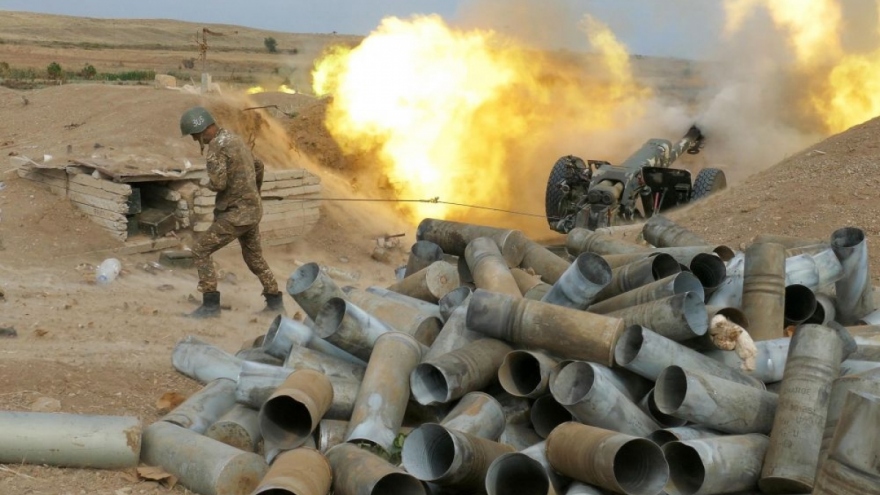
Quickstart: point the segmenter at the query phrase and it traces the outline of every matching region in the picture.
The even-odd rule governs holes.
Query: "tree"
[[[268,37],[264,39],[264,44],[269,53],[276,53],[277,51],[277,41],[272,37]]]
[[[84,78],[89,80],[94,79],[97,75],[97,71],[94,66],[90,64],[86,64],[81,71],[80,76]]]
[[[56,62],[53,62],[48,65],[47,70],[47,74],[49,79],[56,80],[62,79],[63,75],[63,71],[60,65]]]

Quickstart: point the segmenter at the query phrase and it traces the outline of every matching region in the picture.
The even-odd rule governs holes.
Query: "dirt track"
[[[0,167],[5,188],[0,193],[0,291],[0,327],[14,327],[18,337],[0,339],[0,409],[28,411],[40,397],[59,401],[52,410],[87,414],[136,415],[146,424],[161,417],[155,402],[165,392],[191,393],[199,387],[170,368],[171,349],[185,335],[195,335],[229,351],[265,332],[271,318],[253,314],[263,306],[258,283],[241,262],[237,248],[228,248],[215,257],[226,275],[221,287],[224,302],[233,306],[219,321],[206,324],[181,317],[196,306],[187,297],[195,294],[196,277],[192,269],[151,274],[138,268],[139,263],[156,260],[157,254],[122,257],[125,273],[109,287],[95,286],[89,266],[98,264],[104,256],[94,253],[116,244],[64,201],[15,176],[3,160]],[[737,247],[763,232],[827,239],[834,229],[848,225],[863,227],[869,237],[873,276],[880,274],[879,226],[875,213],[880,205],[877,170],[880,153],[874,142],[880,123],[873,121],[816,145],[711,199],[670,216],[712,240]],[[195,145],[175,137],[175,116],[196,98],[151,89],[72,85],[20,93],[0,88],[0,105],[5,119],[0,124],[0,152],[62,154],[67,144],[86,150],[96,141],[121,153],[150,157],[160,147],[164,156],[197,158]],[[310,236],[297,244],[267,250],[267,258],[282,286],[299,261],[316,261],[360,274],[358,286],[390,284],[394,267],[403,262],[415,228],[384,207],[327,203],[322,218]],[[6,465],[0,467],[0,493],[43,494],[157,494],[170,492],[154,483],[139,481],[130,473]],[[305,111],[295,128],[304,166],[315,167],[331,189],[351,178],[342,171],[320,166],[338,158],[313,114]],[[406,232],[401,248],[384,264],[369,258],[377,236]],[[48,122],[32,119],[42,105],[52,105],[58,117]],[[63,125],[82,121],[86,124],[68,132]],[[296,309],[291,297],[284,296],[289,313]],[[26,94],[32,104],[22,106],[19,94]],[[235,54],[239,62],[249,54]],[[187,493],[178,486],[171,493]]]

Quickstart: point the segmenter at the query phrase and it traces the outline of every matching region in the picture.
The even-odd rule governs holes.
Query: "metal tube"
[[[427,351],[423,353],[423,362],[434,359],[447,353],[461,348],[477,340],[484,338],[483,334],[469,330],[466,326],[466,317],[470,298],[461,305],[455,309],[443,326],[440,332],[435,340]]]
[[[856,350],[848,356],[848,359],[854,360],[875,361],[880,361],[880,326],[870,325],[847,326],[847,330],[853,337],[857,346]]]
[[[292,372],[266,401],[259,410],[260,431],[264,439],[273,446],[281,450],[289,450],[302,446],[312,434],[318,423],[328,410],[333,401],[333,389],[330,380],[322,373],[312,370],[301,370]]]
[[[314,320],[323,305],[332,297],[344,297],[343,292],[331,278],[314,261],[298,267],[288,278],[286,289],[289,294],[305,312],[308,316]]]
[[[571,484],[571,480],[557,473],[550,464],[546,454],[546,441],[541,441],[519,451],[518,453],[526,456],[538,462],[543,467],[546,476],[551,485],[550,493],[554,495],[557,493],[563,493],[566,487]]]
[[[689,265],[690,270],[700,281],[704,288],[704,294],[711,295],[719,287],[726,277],[726,268],[725,264],[720,257],[714,254],[700,253],[695,256],[691,261]]]
[[[413,398],[422,405],[445,403],[463,396],[467,393],[485,388],[496,379],[499,368],[505,357],[512,349],[505,343],[497,339],[483,338],[470,343],[463,347],[424,362],[415,367],[410,377],[410,383]]]
[[[787,257],[785,260],[785,286],[796,284],[802,285],[814,290],[819,289],[819,275],[814,258],[809,254],[802,254],[800,255]]]
[[[853,374],[865,373],[880,368],[880,363],[873,361],[867,361],[847,359],[841,363],[840,374],[842,376]]]
[[[682,272],[680,264],[670,256],[665,254],[657,255],[642,259],[616,268],[611,271],[611,280],[606,285],[592,300],[596,301],[602,301],[676,274]]]
[[[509,267],[519,266],[525,253],[527,238],[521,231],[443,220],[427,218],[420,222],[417,228],[417,240],[429,240],[439,245],[444,253],[464,257],[467,245],[475,239],[481,237],[487,237],[493,239]]]
[[[409,274],[403,279],[387,288],[391,291],[397,292],[421,300],[433,303],[437,302],[450,291],[459,286],[459,278],[457,268],[443,260],[439,260],[416,272]]]
[[[241,366],[242,360],[228,353],[193,336],[188,336],[175,345],[172,354],[172,364],[175,369],[184,375],[201,383],[205,384],[219,378],[236,379]]]
[[[177,477],[181,484],[193,492],[203,495],[238,495],[249,492],[255,489],[268,470],[268,466],[263,458],[256,454],[240,450],[176,425],[161,420],[145,428],[143,436],[143,450],[141,459],[144,464],[160,467],[166,472]]]
[[[606,314],[671,296],[693,291],[701,299],[705,298],[704,288],[698,278],[690,272],[682,272],[661,279],[602,301],[591,304],[588,309],[591,313]]]
[[[650,257],[655,256],[660,253],[652,251],[644,251],[642,252],[615,254],[604,254],[603,257],[612,269]]]
[[[724,434],[707,428],[697,426],[679,426],[655,431],[645,437],[661,447],[670,442],[717,437]]]
[[[0,464],[41,464],[62,467],[109,469],[119,469],[137,466],[141,454],[142,428],[139,419],[134,417],[81,415],[58,413],[19,412],[0,412]]]
[[[294,346],[307,347],[315,351],[361,366],[366,367],[366,362],[323,339],[318,337],[313,329],[305,324],[279,314],[273,321],[264,337],[262,349],[268,354],[283,360],[287,358]]]
[[[782,245],[786,249],[790,249],[824,243],[823,241],[815,239],[802,238],[794,236],[789,236],[772,234],[768,234],[760,234],[752,239],[752,243],[774,243]]]
[[[726,340],[716,341],[716,336],[712,334],[711,330],[713,318],[718,315],[723,316],[731,322],[748,331],[749,323],[743,312],[739,308],[712,306],[707,306],[706,309],[708,319],[710,323],[710,330],[702,336],[682,342],[682,344],[696,351],[702,352],[719,349],[719,343],[731,344],[732,342]],[[720,335],[724,337],[725,333]]]
[[[819,293],[821,294],[815,294],[817,304],[814,313],[803,323],[808,323],[825,325],[832,321],[834,321],[836,317],[836,309],[833,301],[829,296]]]
[[[381,287],[377,286],[367,286],[366,291],[372,294],[406,304],[425,313],[443,320],[443,318],[440,312],[439,304],[433,302],[429,302]],[[347,292],[349,288],[345,287],[342,292]]]
[[[797,256],[803,254],[813,255],[820,252],[830,248],[830,244],[827,242],[817,242],[818,243],[795,247],[786,247],[786,256],[792,257],[793,256]]]
[[[555,492],[551,484],[546,470],[540,462],[521,452],[513,452],[501,455],[492,462],[487,471],[485,482],[485,490],[488,495],[505,495],[515,493],[519,495],[548,495]]]
[[[503,454],[514,451],[513,447],[470,435],[435,424],[427,423],[413,430],[405,441],[402,452],[403,467],[416,478],[444,486],[452,486],[460,489],[480,491],[484,486],[487,471],[493,460]]]
[[[410,384],[409,379],[410,374],[420,360],[422,351],[417,341],[410,335],[398,332],[392,332],[380,336],[371,355],[363,381],[357,395],[353,411],[346,435],[346,442],[359,441],[369,442],[389,452],[401,427],[409,397]]]
[[[784,309],[784,323],[786,327],[792,325],[796,326],[802,323],[812,316],[816,312],[817,301],[815,295],[812,290],[802,285],[796,284],[794,285],[789,285],[785,287]]]
[[[315,430],[315,443],[318,450],[323,453],[326,454],[329,449],[345,442],[345,436],[348,426],[348,421],[342,420],[322,419]]]
[[[759,244],[751,244],[746,250],[744,270],[742,301],[742,308],[750,323],[750,334],[754,341],[769,340],[781,337],[784,326],[785,289],[784,280],[784,247],[779,244]]]
[[[661,427],[656,423],[631,400],[627,397],[592,363],[577,361],[566,365],[554,379],[550,386],[553,397],[580,421],[594,426],[638,436],[645,436]]]
[[[356,305],[342,298],[334,297],[327,301],[315,318],[315,328],[319,337],[362,360],[368,360],[376,340],[382,334],[394,331],[391,326],[376,318]]]
[[[811,491],[816,473],[822,438],[827,417],[829,399],[832,382],[838,376],[841,362],[854,347],[852,339],[843,327],[836,329],[820,325],[801,325],[792,337],[780,391],[778,413],[773,424],[770,446],[766,456],[759,486],[764,493],[791,493]]]
[[[684,266],[689,266],[694,258],[701,254],[717,255],[723,262],[729,262],[736,254],[731,247],[723,245],[705,245],[703,246],[673,247],[656,248],[652,252],[669,254]]]
[[[590,253],[581,253],[543,297],[541,301],[552,304],[577,309],[586,309],[595,298],[607,288],[612,279],[612,270],[601,256]]]
[[[164,416],[161,420],[192,430],[202,435],[209,426],[231,409],[235,403],[236,381],[225,378],[219,378],[206,385],[199,391],[192,395],[170,412]]]
[[[326,454],[326,458],[330,461],[333,473],[333,495],[425,495],[426,491],[422,483],[414,477],[380,457],[368,451],[351,444],[344,443],[331,448]]]
[[[757,350],[754,370],[748,370],[744,368],[744,361],[734,351],[714,350],[705,351],[703,354],[728,366],[741,371],[765,383],[781,382],[789,350],[790,338],[781,338],[776,339],[754,342]]]
[[[430,241],[424,240],[417,240],[411,247],[405,270],[405,275],[408,276],[417,272],[437,261],[443,260],[443,251],[440,246]]]
[[[832,248],[843,268],[843,276],[835,282],[837,314],[837,320],[844,325],[856,323],[859,319],[872,312],[876,309],[871,281],[866,237],[862,230],[854,227],[847,227],[836,230],[831,237]]]
[[[245,348],[247,349],[242,349],[236,352],[235,357],[245,361],[271,365],[281,366],[284,360],[271,355],[267,353],[261,348]]]
[[[309,448],[297,448],[278,455],[257,488],[250,495],[327,495],[331,487],[332,473],[330,463],[319,451]]]
[[[659,447],[649,440],[572,422],[558,426],[548,437],[546,445],[546,454],[549,462],[556,471],[571,478],[619,493],[630,495],[658,495],[668,481],[669,468]]]
[[[561,424],[573,420],[573,415],[550,394],[547,394],[536,399],[530,410],[530,419],[535,432],[542,438],[546,438],[552,430]]]
[[[519,268],[512,268],[511,272],[524,298],[535,300],[540,300],[551,290],[553,286],[542,281],[539,276],[532,275]]]
[[[586,252],[602,255],[636,253],[653,251],[648,247],[616,239],[609,235],[582,228],[574,228],[567,234],[566,247],[569,254],[573,256],[577,256]]]
[[[609,495],[609,492],[600,489],[586,484],[578,481],[576,481],[570,485],[564,495]]]
[[[375,294],[352,287],[346,287],[344,297],[361,309],[390,326],[396,330],[414,336],[416,340],[427,346],[431,345],[439,332],[442,325],[440,318],[434,314],[425,312],[404,303],[388,298],[384,298]]]
[[[569,268],[570,263],[543,246],[527,238],[525,244],[525,252],[520,266],[524,268],[532,271],[541,277],[541,279],[550,284],[556,283],[562,275]]]
[[[749,434],[670,442],[663,446],[663,451],[670,468],[669,481],[666,490],[671,495],[717,495],[756,489],[760,475],[763,459],[769,444],[769,438],[760,434]]]
[[[242,404],[235,404],[232,408],[211,425],[205,432],[205,436],[247,452],[255,452],[262,437],[259,426],[258,411]]]
[[[475,239],[469,243],[465,251],[465,257],[472,273],[476,287],[517,297],[522,297],[519,289],[498,247],[492,239],[485,237]]]
[[[880,395],[880,374],[875,370],[864,373],[842,376],[834,380],[831,389],[826,420],[820,450],[818,466],[820,467],[827,457],[828,449],[841,416],[845,401],[850,391],[869,393],[873,395]]]
[[[499,440],[500,443],[513,447],[516,450],[521,450],[544,440],[527,424],[508,422]]]
[[[655,388],[655,399],[658,409],[665,414],[671,415],[724,432],[737,434],[754,433],[769,433],[773,424],[774,415],[777,409],[777,396],[770,392],[715,377],[706,373],[688,370],[678,366],[670,366],[663,371],[658,378]]]
[[[500,403],[492,396],[483,392],[470,392],[462,397],[455,406],[439,423],[442,426],[478,437],[494,441],[499,439],[506,425],[504,412]]]
[[[256,409],[260,409],[266,401],[294,370],[293,369],[255,363],[243,363],[235,394],[236,401]],[[360,386],[360,381],[336,377],[327,375],[333,388],[333,402],[325,417],[329,419],[350,419],[356,396]]]
[[[456,308],[468,301],[473,292],[471,288],[465,286],[461,286],[452,290],[438,301],[438,305],[442,320],[446,322]]]
[[[830,247],[813,255],[819,280],[817,285],[821,289],[835,283],[841,279],[844,275],[844,268],[840,260],[835,253],[834,249]]]
[[[667,297],[628,308],[611,312],[608,316],[622,318],[626,326],[638,325],[649,328],[659,334],[676,341],[683,341],[704,335],[708,329],[708,318],[705,304],[698,294],[691,292]]]
[[[513,350],[506,355],[498,371],[498,379],[503,389],[512,395],[519,397],[536,398],[546,394],[549,387],[549,379],[552,371],[558,364],[556,360],[539,351]]]
[[[831,443],[828,459],[822,465],[816,480],[813,493],[817,495],[880,495],[880,470],[876,461],[880,455],[880,444],[873,433],[880,422],[880,396],[861,392],[850,392],[846,399],[839,423]]]
[[[516,298],[479,289],[473,295],[468,307],[466,322],[467,328],[501,340],[542,349],[563,358],[582,359],[608,365],[613,364],[613,348],[624,327],[623,320],[530,300]]]
[[[654,215],[646,221],[643,227],[642,232],[644,239],[650,244],[657,247],[671,247],[700,246],[708,244],[705,239],[686,228],[661,215]]]
[[[291,349],[286,361],[283,363],[283,367],[289,368],[297,370],[304,369],[309,369],[321,372],[330,377],[337,377],[359,381],[363,378],[365,371],[365,366],[359,364],[355,364],[300,346],[296,346]]]
[[[654,392],[653,389],[647,393],[637,405],[642,411],[658,425],[664,428],[680,427],[686,425],[687,421],[673,416],[662,413],[657,407],[654,398]]]
[[[721,284],[707,299],[707,304],[713,306],[719,306],[741,308],[743,303],[742,300],[744,276],[745,253],[739,251],[731,260],[727,262],[726,268],[727,276]]]

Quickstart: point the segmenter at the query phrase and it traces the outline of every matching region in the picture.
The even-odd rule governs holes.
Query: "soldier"
[[[206,157],[208,178],[201,181],[211,190],[217,192],[213,224],[198,237],[192,251],[199,278],[198,290],[203,293],[203,304],[188,316],[199,318],[220,316],[220,295],[211,254],[236,239],[240,242],[244,260],[248,267],[260,280],[267,305],[264,312],[284,312],[283,299],[276,280],[262,254],[259,225],[262,215],[260,192],[263,176],[263,164],[255,158],[241,137],[218,126],[206,108],[197,106],[189,109],[181,116],[180,127],[183,136],[189,135],[200,144],[201,152],[207,147]]]

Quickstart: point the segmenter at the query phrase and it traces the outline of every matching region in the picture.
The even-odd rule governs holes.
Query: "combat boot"
[[[266,307],[260,312],[262,313],[285,314],[285,308],[283,302],[283,293],[279,292],[274,294],[264,294],[264,298],[266,299]]]
[[[201,306],[187,316],[194,318],[202,318],[219,317],[221,312],[220,301],[220,292],[205,292],[203,295],[203,302]]]

